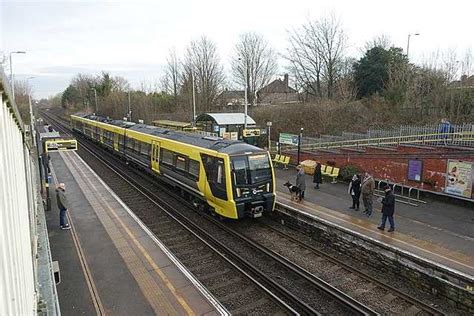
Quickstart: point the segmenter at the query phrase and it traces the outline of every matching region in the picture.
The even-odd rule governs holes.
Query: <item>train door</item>
[[[115,132],[114,133],[114,149],[117,151],[119,151],[119,134]]]
[[[160,143],[156,141],[152,141],[151,152],[151,167],[153,171],[159,172],[159,168],[160,150]]]

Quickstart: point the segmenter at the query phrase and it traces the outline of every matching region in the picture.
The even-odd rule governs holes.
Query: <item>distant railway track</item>
[[[376,313],[313,275],[305,273],[301,268],[294,264],[285,260],[262,247],[258,246],[249,239],[237,234],[218,221],[214,221],[207,216],[202,216],[193,211],[185,211],[183,207],[190,207],[176,202],[176,196],[170,201],[153,193],[164,189],[154,190],[156,181],[151,181],[146,177],[139,177],[141,183],[137,182],[136,170],[124,170],[129,168],[120,168],[116,156],[102,155],[98,158],[117,174],[129,187],[133,187],[136,193],[129,190],[128,195],[120,192],[119,180],[111,180],[110,171],[106,181],[116,184],[111,186],[131,209],[141,209],[136,213],[164,243],[189,267],[192,262],[182,258],[187,256],[180,255],[181,248],[185,248],[186,253],[199,249],[198,253],[202,255],[204,246],[183,247],[184,244],[189,244],[189,238],[181,232],[177,234],[176,222],[183,227],[192,235],[221,255],[229,261],[226,265],[239,266],[247,276],[253,280],[254,284],[264,285],[266,295],[278,302],[272,305],[286,306],[285,313],[318,314],[345,314],[372,315]],[[249,293],[249,299],[241,298],[237,309],[232,308],[236,303],[230,304],[232,313],[253,312],[274,313],[275,306],[270,308],[261,306],[270,299],[256,297],[254,290],[235,284],[230,280],[235,280],[237,275],[235,271],[225,278],[223,274],[228,270],[222,262],[216,260],[214,254],[206,254],[207,262],[214,262],[214,269],[209,269],[208,264],[201,261],[200,268],[207,270],[217,271],[217,275],[207,273],[204,277],[197,276],[200,280],[220,279],[221,281],[213,285],[204,284],[212,290],[220,287],[223,283],[230,283],[234,296],[243,296],[238,293]],[[156,208],[166,212],[168,219],[164,219],[154,211],[153,215],[145,214]],[[222,298],[213,292],[224,305],[228,306],[225,301],[230,299],[228,294]],[[59,122],[48,116],[59,127],[66,129],[65,123]],[[143,205],[143,200],[148,200],[156,206]],[[79,140],[83,148],[89,146],[86,142]],[[137,199],[138,192],[145,199]],[[190,269],[196,276],[198,270]],[[177,242],[178,247],[173,247],[173,242]],[[243,290],[235,293],[235,288]],[[133,207],[137,202],[140,207]],[[178,204],[178,208],[170,204]],[[95,155],[90,150],[89,155]],[[112,164],[109,158],[115,160]],[[98,168],[92,164],[93,169]],[[255,308],[255,302],[259,303]]]
[[[286,313],[319,314],[359,314],[370,315],[378,313],[380,309],[369,302],[361,303],[334,286],[311,273],[291,259],[279,254],[261,240],[266,238],[247,237],[248,233],[240,233],[238,222],[233,228],[207,216],[201,216],[189,210],[183,213],[182,205],[176,205],[176,195],[172,192],[166,192],[172,198],[164,198],[155,194],[152,188],[159,187],[161,191],[169,191],[147,177],[141,177],[143,181],[136,183],[136,171],[125,168],[118,169],[115,156],[110,155],[117,172],[127,182],[148,199],[170,212],[167,219],[161,218],[148,218],[159,215],[150,216],[150,207],[132,205],[142,203],[143,198],[137,198],[135,193],[120,195],[132,210],[137,209],[137,214],[155,233],[211,291],[219,299],[234,313],[262,312],[267,313],[278,305],[291,308],[282,310]],[[198,264],[197,270],[193,270],[193,260],[179,254],[183,244],[188,242],[188,237],[180,238],[175,233],[175,225],[169,220],[170,216],[182,225],[187,226],[191,235],[212,247],[229,261],[227,265],[238,266],[258,284],[264,285],[266,293],[276,302],[274,307],[264,307],[269,298],[256,298],[254,290],[235,284],[240,277],[235,277],[236,272],[212,275],[208,273],[200,278],[198,270],[212,269],[205,262],[219,262],[216,268],[222,271],[228,270],[216,258],[215,254],[206,254],[202,256],[204,246],[193,246],[194,250],[199,249]],[[374,288],[384,288],[387,294],[402,298],[414,307],[404,309],[408,312],[424,312],[424,314],[441,314],[436,309],[408,297],[395,289],[383,287],[374,278],[370,284],[376,284]],[[246,289],[241,291],[250,294],[249,303],[242,303],[242,297],[233,301],[232,295],[219,296],[219,292],[226,292],[224,284],[229,284],[231,288]],[[268,234],[268,226],[258,229],[258,222],[239,226],[255,228],[254,235],[261,236]],[[343,266],[334,259],[331,264],[342,269],[334,268],[331,270],[343,270]],[[289,241],[288,237],[274,231],[269,234],[279,235]],[[292,245],[308,250],[294,240]],[[56,119],[48,117],[57,124],[66,125]],[[314,258],[305,253],[306,260],[315,260]],[[349,273],[341,274],[338,278],[347,278]],[[182,253],[193,252],[186,248]],[[250,303],[255,301],[260,302],[252,306]],[[102,157],[96,157],[96,159],[109,160]],[[313,254],[320,250],[314,248]],[[166,225],[157,225],[158,221]],[[88,155],[95,155],[92,151]],[[358,273],[351,271],[353,275]]]

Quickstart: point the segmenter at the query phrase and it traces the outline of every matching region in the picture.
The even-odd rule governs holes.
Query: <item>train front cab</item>
[[[264,211],[273,211],[275,202],[274,172],[267,152],[258,154],[234,156],[231,157],[232,190],[238,218],[249,217],[256,218],[262,216]]]

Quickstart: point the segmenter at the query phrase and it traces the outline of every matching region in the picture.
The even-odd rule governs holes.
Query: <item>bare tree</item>
[[[223,68],[218,57],[216,45],[203,35],[199,40],[192,41],[186,51],[186,55],[184,60],[182,82],[188,85],[191,80],[190,75],[194,73],[194,81],[196,89],[196,96],[197,108],[202,111],[210,110],[215,103],[218,95],[221,89],[225,79]]]
[[[289,32],[289,46],[285,57],[290,63],[290,70],[294,77],[297,86],[307,95],[322,97],[321,78],[322,65],[321,64],[320,56],[315,39],[303,27]]]
[[[338,71],[343,67],[344,55],[344,51],[347,39],[339,21],[333,14],[316,21],[309,21],[299,29],[290,32],[289,39],[289,46],[286,57],[290,63],[290,67],[299,85],[307,94],[323,97],[322,80],[326,87],[326,94],[328,98],[332,98],[337,89],[336,84],[338,77]]]
[[[172,95],[173,95],[174,100],[176,106],[178,101],[179,85],[179,79],[181,71],[181,65],[179,59],[176,54],[176,51],[173,47],[169,52],[167,59],[167,63],[164,76],[162,80],[162,84],[163,90]]]
[[[324,67],[324,74],[327,86],[327,97],[332,98],[335,91],[335,82],[337,78],[337,73],[343,59],[343,55],[347,39],[347,38],[341,26],[339,19],[333,14],[324,17],[314,25],[308,24],[310,32],[314,32],[314,37],[317,41],[321,60]]]
[[[235,47],[235,56],[231,62],[233,76],[236,83],[246,87],[250,104],[256,104],[256,92],[267,85],[277,71],[277,58],[276,54],[265,39],[261,35],[251,32],[241,35]]]
[[[381,34],[372,38],[371,40],[367,41],[361,51],[361,52],[365,54],[365,52],[375,47],[379,47],[383,48],[387,50],[392,46],[392,42],[389,36],[385,34]]]

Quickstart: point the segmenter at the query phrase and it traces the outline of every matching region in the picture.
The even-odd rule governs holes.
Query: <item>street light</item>
[[[301,146],[302,138],[304,129],[302,126],[300,129],[300,132],[298,136],[298,141],[297,158],[297,165],[301,164],[300,163],[300,158]]]
[[[31,89],[29,93],[28,92],[28,96],[30,115],[30,133],[33,143],[34,146],[36,146],[35,137],[34,121],[35,121],[33,113],[31,97]],[[34,77],[29,77],[26,79],[27,81],[36,78]]]
[[[407,58],[409,58],[409,51],[410,41],[410,37],[413,35],[413,36],[417,36],[421,35],[419,33],[415,33],[415,34],[408,34],[407,47]]]
[[[244,96],[245,100],[244,109],[244,130],[247,129],[247,116],[248,108],[247,110],[248,102],[248,82],[249,78],[248,65],[247,60],[244,61],[245,65],[245,87]],[[239,57],[238,60],[240,61],[244,60],[243,59]]]
[[[93,87],[90,89],[94,90],[95,100],[95,115],[98,115],[98,110],[97,97],[97,93],[96,88]]]
[[[193,124],[195,124],[196,120],[196,106],[195,89],[195,83],[194,68],[191,72],[192,80],[192,89],[193,107]]]
[[[14,83],[13,67],[12,64],[12,55],[15,54],[26,54],[26,52],[24,51],[13,51],[15,52],[10,52],[9,56],[10,68],[11,76],[10,81],[11,79],[11,86],[13,102],[15,100]]]

